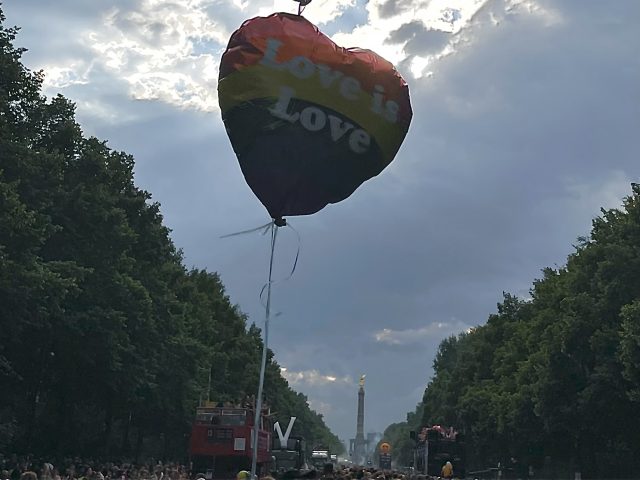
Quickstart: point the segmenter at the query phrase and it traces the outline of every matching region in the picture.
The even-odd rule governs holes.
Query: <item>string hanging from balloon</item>
[[[310,4],[312,0],[293,0],[299,4],[298,7],[298,16],[300,16],[308,4]]]
[[[257,478],[256,476],[259,429],[262,409],[263,399],[264,382],[266,370],[266,362],[268,349],[269,329],[271,317],[271,302],[272,286],[277,283],[289,280],[295,272],[297,267],[301,248],[301,238],[299,232],[289,223],[282,219],[273,219],[269,223],[253,228],[221,236],[220,238],[227,238],[259,232],[263,235],[270,233],[270,251],[268,275],[268,280],[262,288],[259,296],[265,312],[264,334],[258,388],[258,394],[255,407],[255,415],[253,431],[252,456],[251,474],[253,479]],[[273,267],[278,229],[287,227],[295,233],[297,238],[297,249],[291,270],[285,278],[278,280],[273,280]],[[266,291],[266,301],[263,299]]]
[[[271,301],[272,281],[273,265],[276,239],[279,226],[273,221],[270,228],[271,236],[271,243],[268,280],[267,285],[267,298],[265,308],[265,313],[264,336],[261,361],[261,367],[259,377],[258,393],[254,418],[254,429],[252,451],[251,478],[256,480],[257,456],[259,441],[259,428],[261,423],[262,405],[262,401],[268,344]]]
[[[299,258],[301,241],[299,233],[289,224],[273,220],[270,225],[271,241],[268,280],[261,292],[260,296],[261,300],[264,292],[266,289],[266,303],[263,304],[265,309],[264,337],[263,342],[257,399],[254,422],[251,473],[252,479],[256,479],[257,460],[259,435],[259,429],[262,410],[264,384],[269,335],[269,326],[271,314],[271,301],[272,285],[275,283],[273,279],[273,266],[276,241],[278,230],[284,226],[288,226],[296,233],[298,240],[298,246],[293,265],[290,274],[283,280],[285,281],[291,278],[295,272]]]
[[[299,14],[279,13],[247,20],[232,35],[219,66],[218,97],[225,128],[246,182],[274,220],[265,225],[225,237],[260,231],[271,234],[268,280],[259,295],[265,309],[265,325],[257,404],[252,443],[251,477],[256,478],[259,431],[271,311],[274,253],[278,230],[288,225],[285,217],[314,214],[328,205],[344,201],[364,182],[381,173],[394,159],[408,131],[412,116],[408,85],[390,62],[368,49],[339,47],[301,14],[312,0],[296,0]],[[300,249],[300,238],[297,232],[299,244],[290,278],[296,267]]]

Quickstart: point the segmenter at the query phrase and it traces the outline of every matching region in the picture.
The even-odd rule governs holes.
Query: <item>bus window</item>
[[[220,421],[220,425],[235,426],[244,426],[246,418],[244,415],[225,415],[217,418]]]

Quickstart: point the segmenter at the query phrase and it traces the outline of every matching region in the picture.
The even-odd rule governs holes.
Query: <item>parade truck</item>
[[[312,451],[311,460],[311,465],[314,469],[319,471],[323,471],[325,464],[330,463],[331,459],[330,449],[323,447],[317,447]]]
[[[439,477],[443,467],[447,461],[451,462],[453,467],[454,477],[463,478],[466,474],[465,462],[466,458],[464,438],[462,434],[456,431],[452,427],[446,428],[436,425],[431,427],[423,427],[419,433],[411,432],[411,437],[415,442],[413,465],[416,473],[431,476]]]
[[[224,407],[211,402],[207,402],[197,408],[196,415],[192,428],[189,446],[189,455],[192,474],[202,474],[208,479],[222,480],[235,479],[238,472],[242,470],[251,470],[254,428],[255,422],[259,421],[257,461],[257,473],[261,475],[268,474],[272,459],[270,450],[272,427],[269,412],[265,409],[256,420],[255,409],[250,407]]]
[[[306,446],[304,438],[299,436],[290,436],[286,441],[286,447],[283,449],[280,439],[274,436],[272,446],[272,456],[274,460],[273,468],[278,474],[293,470],[301,470],[305,468],[306,463],[305,459],[306,451]]]

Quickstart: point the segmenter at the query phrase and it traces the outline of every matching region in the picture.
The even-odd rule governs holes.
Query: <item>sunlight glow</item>
[[[282,11],[296,13],[297,4],[289,0],[259,0],[250,4],[245,0],[186,0],[180,4],[167,0],[142,0],[136,6],[106,9],[101,27],[85,33],[83,37],[97,55],[91,66],[77,65],[52,65],[48,67],[50,86],[66,86],[84,82],[93,67],[110,70],[129,84],[129,93],[134,99],[157,100],[179,107],[207,111],[218,111],[217,80],[220,58],[231,34],[248,17]],[[488,0],[425,0],[414,2],[407,0],[371,0],[362,7],[357,7],[355,0],[314,0],[305,10],[304,16],[319,26],[328,25],[336,32],[331,38],[340,46],[369,48],[395,64],[406,78],[427,78],[434,74],[435,66],[440,59],[466,47],[468,43],[461,40],[479,12],[487,5]],[[505,3],[502,13],[487,15],[486,24],[495,27],[499,25],[501,16],[517,12],[542,16],[548,23],[554,19],[553,13],[543,9],[533,0],[510,0]],[[359,10],[359,15],[365,14],[366,21],[359,25],[342,13]],[[249,4],[253,14],[249,15]]]

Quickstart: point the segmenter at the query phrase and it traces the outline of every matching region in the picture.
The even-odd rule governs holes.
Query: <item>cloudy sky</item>
[[[339,45],[369,47],[393,62],[409,83],[415,117],[397,158],[381,175],[367,182],[348,199],[311,216],[290,219],[301,237],[300,259],[294,277],[274,286],[273,305],[279,315],[273,319],[270,343],[292,386],[308,395],[312,407],[324,413],[330,427],[344,440],[354,436],[357,380],[361,373],[367,373],[366,431],[380,431],[415,407],[431,374],[431,363],[439,341],[448,336],[484,322],[506,290],[524,297],[543,267],[563,264],[577,236],[588,234],[591,220],[603,207],[617,207],[640,175],[640,1],[629,0],[314,0],[304,13]],[[269,238],[255,234],[223,239],[219,236],[267,223],[268,214],[246,185],[223,128],[217,104],[218,63],[230,34],[247,18],[282,11],[294,12],[297,5],[290,0],[56,0],[3,0],[7,23],[23,27],[16,45],[27,47],[26,66],[46,71],[46,95],[60,92],[77,103],[77,116],[86,134],[109,140],[109,146],[135,155],[137,183],[159,201],[176,245],[183,250],[187,264],[219,272],[231,297],[257,324],[264,320],[259,294],[267,275]],[[275,278],[285,278],[299,245],[294,231],[285,228],[278,236]]]

